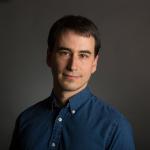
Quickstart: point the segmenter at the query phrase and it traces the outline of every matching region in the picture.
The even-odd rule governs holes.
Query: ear
[[[98,53],[94,59],[92,66],[92,73],[94,73],[95,72],[97,68],[97,64],[99,59],[99,55]]]
[[[51,67],[51,56],[52,58],[51,54],[52,55],[48,47],[47,50],[47,54],[46,61],[48,66]]]

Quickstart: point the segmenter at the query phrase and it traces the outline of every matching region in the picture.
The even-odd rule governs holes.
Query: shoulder
[[[19,122],[23,122],[27,120],[30,120],[31,118],[33,119],[37,117],[39,117],[43,115],[49,111],[50,107],[50,99],[49,97],[45,99],[34,104],[27,108],[19,114],[18,118],[17,119]]]
[[[111,143],[111,146],[115,144],[114,143],[116,144],[116,141],[120,143],[117,143],[117,146],[121,144],[122,145],[124,145],[124,147],[129,146],[134,147],[133,136],[133,132],[132,127],[130,123],[126,117],[119,111],[113,106],[107,103],[101,99],[96,97],[97,96],[92,96],[91,101],[91,103],[92,111],[96,114],[95,117],[100,127],[101,124],[102,126],[103,131],[106,131],[105,134],[107,140],[107,144],[105,144],[110,146]],[[122,149],[121,147],[120,149]],[[129,144],[130,143],[132,144]],[[128,145],[125,145],[126,144]]]
[[[100,119],[104,120],[110,124],[112,124],[114,126],[126,126],[130,127],[131,126],[128,120],[124,115],[122,112],[118,111],[118,109],[105,101],[101,98],[99,98],[94,95],[92,95],[91,98],[90,103],[91,111],[96,114],[97,117],[95,118],[102,118]]]

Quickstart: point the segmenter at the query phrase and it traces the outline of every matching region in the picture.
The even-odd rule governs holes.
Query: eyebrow
[[[58,52],[59,51],[64,50],[70,51],[71,53],[72,49],[71,48],[63,47],[57,47]],[[92,52],[88,50],[80,50],[79,53],[83,53],[92,54]]]
[[[71,51],[71,49],[70,48],[62,47],[57,47],[58,52],[60,50],[61,51],[62,50],[66,50]]]

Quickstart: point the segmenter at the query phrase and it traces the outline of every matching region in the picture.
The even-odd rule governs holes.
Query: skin
[[[96,71],[98,58],[98,54],[96,57],[94,54],[95,43],[95,39],[91,36],[87,37],[80,35],[72,31],[67,31],[61,35],[56,45],[55,49],[51,51],[49,49],[47,52],[47,62],[49,67],[51,68],[53,77],[53,88],[54,92],[58,99],[60,105],[65,105],[71,96],[72,96],[84,89],[87,85],[92,74]]]

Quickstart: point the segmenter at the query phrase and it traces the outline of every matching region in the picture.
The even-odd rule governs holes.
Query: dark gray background
[[[149,139],[150,129],[150,107],[149,109],[150,101],[149,95],[150,91],[150,68],[149,70],[150,60],[150,5],[148,1],[116,0],[93,0],[89,1],[85,0],[54,0],[0,0],[0,80],[0,120],[0,150],[8,150],[8,146],[10,142],[11,137],[14,126],[15,120],[19,113],[27,107],[49,96],[52,88],[52,78],[50,70],[46,65],[46,50],[47,48],[46,41],[49,29],[53,22],[60,17],[67,14],[76,14],[83,15],[93,20],[100,29],[102,36],[102,47],[103,51],[99,63],[97,72],[94,76],[90,84],[97,96],[100,96],[108,102],[116,107],[126,116],[133,126],[136,146],[138,150],[149,150],[150,148]]]

